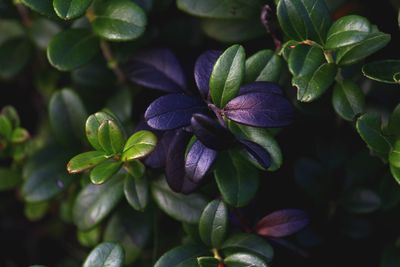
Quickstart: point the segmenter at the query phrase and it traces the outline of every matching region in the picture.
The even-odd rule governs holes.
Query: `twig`
[[[29,15],[29,13],[25,6],[18,0],[15,0],[14,3],[19,14],[21,18],[22,22],[25,27],[30,28],[32,25],[32,20]]]
[[[271,36],[275,45],[276,49],[276,50],[280,50],[282,46],[282,42],[280,40],[277,36],[276,32],[274,30],[272,26],[271,28],[272,11],[271,7],[267,4],[268,5],[264,5],[261,11],[261,15],[260,18],[261,22]]]
[[[100,43],[101,50],[103,55],[107,62],[110,69],[113,71],[116,76],[119,83],[124,83],[126,79],[124,74],[123,72],[118,65],[118,63],[115,59],[109,46],[107,42],[103,40],[101,40]]]

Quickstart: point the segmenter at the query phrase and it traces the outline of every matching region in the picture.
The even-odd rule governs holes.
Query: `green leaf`
[[[147,22],[146,14],[144,12],[141,8],[131,1],[127,0],[115,0],[111,1],[103,0],[95,0],[93,7],[93,18],[91,22],[94,32],[101,37],[113,41],[124,41],[136,39],[144,33]]]
[[[362,91],[360,87],[355,83],[349,80],[345,80],[345,81],[337,83],[333,91],[332,104],[337,114],[344,119],[349,121],[353,121],[359,114],[363,113],[365,106],[365,96]]]
[[[385,60],[381,61],[373,62],[367,64],[363,66],[362,71],[365,76],[373,80],[375,80],[381,82],[394,84],[395,83],[399,83],[399,80],[395,78],[400,72],[400,60]]]
[[[341,48],[358,43],[366,39],[372,32],[376,30],[366,18],[356,15],[348,15],[340,18],[333,24],[329,30],[326,43],[324,48],[330,50]]]
[[[221,108],[225,106],[227,102],[236,96],[238,92],[243,79],[244,79],[245,69],[245,52],[243,47],[239,45],[234,45],[226,49],[216,62],[213,68],[210,79],[209,83],[210,87],[210,91],[211,97],[215,105]]]
[[[71,90],[67,89],[64,89],[53,94],[50,100],[49,107],[49,117],[51,126],[54,133],[59,141],[66,145],[74,144],[79,142],[79,140],[83,140],[85,118],[88,116],[81,100],[77,94]]]
[[[96,246],[99,242],[101,238],[101,227],[95,227],[88,231],[77,231],[77,238],[79,242],[82,246],[88,247],[92,247]]]
[[[143,130],[137,132],[130,137],[126,143],[123,150],[122,157],[121,156],[122,161],[128,161],[140,158],[146,156],[154,150],[157,143],[157,137],[150,131]]]
[[[207,250],[204,247],[196,245],[182,245],[184,246],[177,247],[167,252],[155,263],[154,267],[198,267],[196,257],[208,254]]]
[[[314,46],[299,44],[295,44],[291,50],[290,54],[288,58],[288,64],[289,70],[293,76],[304,76],[312,74],[322,65],[326,62],[324,56],[323,50],[318,47]]]
[[[392,150],[391,151],[389,155],[389,163],[393,166],[397,168],[400,168],[400,139],[398,139],[395,143]]]
[[[24,209],[24,215],[31,221],[37,221],[43,218],[46,214],[49,209],[49,202],[39,202],[35,203],[26,203]]]
[[[0,45],[0,79],[10,79],[17,75],[25,66],[31,58],[32,51],[32,47],[29,41],[25,39],[15,38],[6,41]]]
[[[111,160],[101,162],[93,168],[90,173],[90,179],[92,183],[97,184],[102,184],[119,171],[121,167],[122,163],[122,162],[109,159]]]
[[[197,262],[199,266],[200,267],[218,267],[219,262],[216,258],[208,256],[202,256],[204,257],[199,257],[197,258]]]
[[[1,114],[0,117],[0,136],[7,140],[9,140],[11,137],[13,129],[12,128],[12,124],[11,122],[6,116]]]
[[[53,6],[56,13],[59,17],[65,20],[68,20],[76,18],[81,16],[84,15],[87,9],[90,5],[92,1],[93,0],[53,0]]]
[[[128,202],[135,210],[140,211],[144,211],[148,203],[148,198],[149,186],[147,181],[147,177],[133,177],[130,175],[126,175],[124,183],[124,193],[126,198]]]
[[[348,211],[354,213],[361,214],[370,213],[375,211],[380,208],[381,204],[381,200],[379,196],[374,191],[367,189],[362,188],[358,188],[344,195],[340,201],[340,204]]]
[[[265,28],[263,28],[258,18],[254,19],[201,19],[201,26],[206,35],[218,41],[226,43],[237,43],[253,39],[262,35],[265,34]]]
[[[267,264],[260,258],[254,255],[245,253],[237,253],[229,256],[224,259],[224,262],[227,267],[267,267]]]
[[[358,118],[356,125],[357,130],[360,136],[370,149],[383,158],[387,158],[388,154],[390,151],[391,147],[390,143],[387,138],[383,135],[381,126],[382,124],[380,115],[375,113],[367,113],[362,116]]]
[[[89,142],[92,146],[94,148],[97,150],[103,150],[102,147],[99,142],[98,135],[98,130],[101,124],[106,121],[109,120],[113,120],[114,118],[110,115],[108,113],[102,112],[98,112],[96,113],[91,115],[87,118],[85,128],[86,136]]]
[[[99,50],[99,45],[97,37],[92,34],[88,29],[68,29],[54,36],[52,40],[51,40],[47,49],[47,56],[51,65],[61,71],[70,71],[86,64],[91,60],[92,60]]]
[[[78,173],[94,167],[107,159],[107,158],[103,151],[88,151],[90,152],[85,152],[77,155],[70,160],[67,165],[67,169],[69,173]]]
[[[251,18],[258,15],[262,6],[263,2],[259,0],[249,0],[245,1],[235,0],[204,0],[200,1],[192,0],[177,0],[177,4],[178,8],[185,12],[195,16],[203,17],[207,18],[230,19],[240,19]]]
[[[255,255],[263,259],[268,262],[272,261],[274,255],[274,251],[272,246],[266,241],[262,238],[256,235],[252,234],[244,233],[239,233],[241,234],[236,234],[231,237],[223,243],[222,247],[222,251],[223,251],[225,255],[229,255],[234,254],[240,252],[247,252]]]
[[[400,184],[400,168],[397,168],[391,165],[390,166],[390,170],[392,175],[395,179],[398,184]]]
[[[232,121],[229,121],[229,126],[230,130],[234,132],[236,136],[237,135],[254,142],[260,145],[270,154],[272,161],[271,166],[267,169],[270,171],[274,171],[278,170],[281,166],[283,162],[283,158],[281,150],[278,143],[275,139],[273,135],[266,129],[248,126],[236,123]],[[257,160],[249,154],[248,154],[248,158],[254,166],[262,170],[266,170],[257,162]]]
[[[124,165],[125,169],[132,177],[137,178],[141,178],[145,175],[146,169],[146,168],[143,163],[139,160],[131,160],[133,161],[125,162]]]
[[[400,104],[398,104],[393,111],[389,118],[389,121],[386,129],[385,129],[388,134],[396,136],[400,135]]]
[[[20,125],[20,119],[18,113],[14,107],[12,106],[6,106],[1,109],[1,115],[5,116],[11,123],[13,129],[16,128],[18,128]]]
[[[198,222],[200,218],[202,212],[207,203],[206,199],[202,195],[195,193],[189,195],[185,195],[173,192],[169,187],[165,181],[165,179],[162,179],[152,183],[152,195],[159,208],[173,218],[179,221],[193,224]]]
[[[278,82],[283,71],[284,63],[283,58],[276,54],[271,50],[262,50],[247,59],[245,65],[245,83],[248,83],[256,81],[261,81]]]
[[[124,252],[122,248],[119,244],[105,242],[98,245],[97,247],[93,249],[85,260],[83,267],[97,267],[101,266],[114,267],[122,267],[124,260]]]
[[[13,130],[11,137],[11,142],[17,144],[23,143],[24,142],[28,140],[30,136],[27,130],[23,128],[19,128],[19,127]]]
[[[152,224],[151,217],[147,214],[134,212],[130,209],[119,209],[117,213],[114,214],[108,223],[104,235],[104,241],[113,242],[119,242],[125,252],[125,265],[130,264],[140,256],[143,248],[147,245],[152,233]]]
[[[21,180],[22,176],[18,171],[6,168],[0,167],[0,192],[3,191],[5,191],[13,189],[19,185],[21,183],[22,179]]]
[[[224,202],[220,200],[214,200],[207,205],[202,213],[199,223],[199,230],[200,236],[203,242],[209,247],[215,248],[219,248],[226,237],[228,224],[228,211],[226,206]]]
[[[50,20],[42,18],[37,18],[39,19],[35,19],[29,32],[32,39],[36,46],[42,50],[46,50],[52,38],[61,31],[61,27],[56,23]]]
[[[125,141],[125,138],[122,130],[117,123],[112,120],[107,120],[103,122],[102,122],[98,129],[98,141],[103,150],[109,155],[115,155],[121,153],[123,149]]]
[[[277,7],[277,14],[280,25],[285,34],[296,41],[313,40],[320,44],[324,44],[328,30],[331,25],[331,16],[328,8],[326,5],[325,1],[317,0],[280,0]]]
[[[22,3],[27,6],[31,9],[40,14],[48,17],[53,18],[57,17],[55,13],[53,8],[52,1],[50,0],[21,0]]]
[[[121,175],[117,175],[105,183],[100,185],[89,184],[80,192],[76,200],[73,210],[73,216],[74,222],[80,230],[88,230],[97,225],[109,214],[122,198],[123,194],[123,180]]]
[[[353,45],[339,49],[336,55],[336,63],[342,66],[354,64],[369,56],[384,47],[390,42],[391,38],[390,34],[380,33],[382,32],[377,32],[369,35],[363,40]]]
[[[225,202],[235,207],[242,207],[249,203],[256,193],[259,185],[259,175],[258,170],[254,167],[237,151],[234,150],[221,153],[217,161],[214,173],[219,190],[220,191]]]

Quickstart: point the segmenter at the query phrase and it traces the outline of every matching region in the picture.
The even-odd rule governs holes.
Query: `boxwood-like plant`
[[[400,267],[400,103],[400,57],[397,46],[399,40],[398,1],[312,0],[5,0],[0,2],[0,84],[2,88],[0,119],[0,266],[168,267],[367,266]]]

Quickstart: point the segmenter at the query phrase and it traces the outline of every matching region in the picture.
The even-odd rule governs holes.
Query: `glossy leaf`
[[[67,169],[69,173],[78,173],[94,167],[107,159],[106,155],[101,151],[88,151],[90,152],[85,152],[77,155],[70,160],[67,165]]]
[[[218,266],[219,262],[216,258],[212,257],[202,256],[204,257],[199,257],[197,258],[197,262],[199,267],[214,267]]]
[[[224,202],[220,200],[214,200],[207,205],[203,211],[200,218],[199,225],[199,231],[201,240],[209,247],[215,248],[219,248],[223,242],[225,238],[227,233],[228,221],[228,211],[226,206]]]
[[[11,135],[11,142],[17,144],[19,144],[27,141],[30,137],[29,133],[26,129],[17,127],[19,128],[14,129]]]
[[[323,52],[319,47],[299,44],[296,44],[294,48],[292,48],[288,58],[288,65],[289,69],[293,76],[304,76],[312,74],[322,65],[326,63]]]
[[[11,122],[6,116],[2,115],[0,115],[0,136],[1,136],[7,140],[11,138],[12,132],[13,131]]]
[[[148,125],[153,128],[159,130],[168,130],[190,125],[191,118],[194,113],[198,113],[204,111],[205,107],[204,103],[200,99],[193,97],[181,94],[169,94],[161,97],[152,102],[145,112],[145,118]]]
[[[391,165],[397,168],[400,168],[400,140],[397,140],[394,145],[392,150],[391,151],[389,155],[389,161]]]
[[[219,190],[220,191],[225,202],[235,207],[241,207],[249,203],[250,201],[255,195],[258,189],[259,181],[259,175],[257,170],[244,158],[236,151],[230,151],[220,155],[217,161],[214,173]]]
[[[71,71],[88,63],[97,53],[99,49],[98,39],[89,31],[85,29],[70,29],[57,34],[51,41],[47,49],[47,56],[51,65],[61,71]]]
[[[396,79],[396,75],[399,75],[400,71],[400,60],[384,60],[382,61],[372,62],[367,64],[363,66],[362,71],[365,76],[373,80],[386,83],[399,83],[399,80]]]
[[[115,0],[111,1],[103,0],[95,0],[93,7],[93,17],[91,21],[94,32],[101,37],[113,41],[124,41],[136,39],[144,33],[147,22],[146,15],[142,9],[132,1],[124,0]]]
[[[353,82],[349,80],[344,81],[336,84],[333,92],[332,103],[336,113],[340,115],[344,120],[352,121],[365,110],[365,98],[364,94],[359,86]]]
[[[136,210],[139,211],[144,211],[148,203],[149,195],[149,186],[147,181],[147,177],[137,177],[135,178],[129,175],[128,174],[125,178],[124,183],[124,191],[125,197],[130,205]]]
[[[25,39],[15,38],[6,41],[0,44],[0,79],[10,79],[17,75],[25,66],[31,58],[32,50],[31,44]]]
[[[104,242],[94,248],[90,253],[83,264],[83,267],[96,267],[100,266],[117,267],[122,267],[124,260],[124,251],[120,245],[114,243]]]
[[[359,134],[364,141],[370,149],[379,155],[386,158],[389,152],[391,147],[390,143],[387,138],[383,135],[381,127],[381,119],[379,115],[375,113],[367,113],[362,116],[358,118],[356,125],[357,130]]]
[[[320,44],[324,44],[328,30],[331,25],[330,13],[325,1],[315,0],[300,0],[296,1],[290,0],[282,0],[278,2],[277,13],[279,23],[285,34],[296,41],[311,40],[315,41]]]
[[[165,166],[166,162],[166,157],[169,146],[174,136],[175,131],[166,131],[159,139],[155,148],[148,156],[144,158],[144,161],[147,166],[154,168],[160,168]]]
[[[283,71],[284,66],[284,62],[282,58],[276,54],[271,50],[261,50],[247,59],[245,66],[246,69],[245,74],[245,82],[249,83],[257,81],[272,82],[278,82]]]
[[[213,103],[220,107],[224,107],[227,102],[237,95],[241,84],[244,78],[245,68],[245,53],[243,47],[239,45],[234,45],[225,50],[223,54],[219,57],[214,66],[211,75],[209,83],[210,89],[210,93]]]
[[[370,213],[379,209],[381,204],[381,200],[377,194],[371,190],[360,188],[348,193],[341,199],[340,203],[347,211],[359,214]]]
[[[252,254],[245,253],[241,252],[242,253],[236,253],[229,256],[224,259],[224,264],[228,267],[247,267],[252,266],[263,267],[267,267],[267,264],[260,258]]]
[[[186,157],[185,164],[185,169],[186,175],[189,179],[195,183],[199,183],[209,172],[217,156],[217,152],[204,146],[201,142],[197,140],[191,147]]]
[[[124,135],[122,130],[117,123],[112,120],[106,120],[99,125],[98,132],[98,141],[103,151],[105,151],[107,155],[115,155],[121,153],[124,147],[125,139]]]
[[[261,146],[258,144],[251,141],[246,140],[242,139],[244,140],[240,140],[240,142],[244,147],[252,158],[256,160],[258,164],[262,166],[263,169],[268,169],[271,165],[271,157],[267,150],[266,150]]]
[[[98,164],[91,170],[90,175],[90,179],[92,183],[97,184],[102,184],[119,171],[121,167],[122,163],[118,161],[112,160],[107,160],[109,161],[104,161]]]
[[[31,9],[40,14],[48,17],[53,18],[57,17],[55,12],[53,8],[52,1],[50,0],[21,0],[22,3],[27,6]]]
[[[97,225],[108,215],[119,202],[123,195],[123,180],[121,176],[115,176],[111,179],[102,185],[89,184],[80,192],[76,200],[73,210],[73,219],[78,228],[83,231],[88,230]]]
[[[194,193],[189,195],[185,195],[171,191],[167,184],[164,180],[159,180],[152,183],[152,194],[155,201],[160,208],[162,210],[170,216],[179,221],[190,223],[198,223],[202,212],[207,203],[205,199],[202,195]]]
[[[99,142],[98,135],[98,130],[101,124],[109,119],[110,121],[114,119],[112,116],[107,113],[103,112],[98,112],[94,114],[93,114],[88,117],[86,121],[85,128],[86,136],[89,142],[92,146],[94,148],[97,150],[103,150],[103,149]]]
[[[167,252],[163,255],[160,258],[155,264],[154,267],[194,267],[198,266],[197,263],[196,257],[207,254],[207,250],[204,247],[196,245],[183,245],[185,246],[180,246],[173,249]]]
[[[78,230],[77,234],[77,238],[79,242],[82,246],[89,247],[94,247],[98,244],[100,243],[101,233],[102,235],[101,229],[100,227],[96,227],[88,231],[80,231]]]
[[[209,94],[209,83],[210,79],[213,69],[214,66],[219,57],[221,56],[222,52],[213,50],[209,50],[211,51],[207,51],[200,55],[195,64],[194,76],[199,91],[204,99],[208,99],[207,98]]]
[[[148,88],[160,90],[171,93],[177,93],[185,91],[186,87],[186,80],[181,65],[173,53],[167,49],[154,49],[141,52],[134,55],[126,65],[127,78],[132,82]]]
[[[3,115],[11,122],[12,128],[16,128],[20,127],[20,119],[18,114],[16,110],[13,106],[8,106],[5,106],[2,108],[0,113]]]
[[[76,18],[82,16],[86,11],[86,10],[90,5],[92,1],[93,0],[85,0],[81,1],[71,0],[54,0],[53,2],[53,6],[56,13],[59,17],[65,20],[68,20]]]
[[[295,233],[305,227],[309,223],[309,219],[307,215],[304,211],[295,209],[286,209],[274,212],[262,218],[257,224],[255,228],[256,233],[262,236],[271,237],[284,237]]]
[[[261,258],[268,262],[269,262],[273,259],[274,253],[273,247],[264,239],[256,235],[252,234],[244,233],[239,233],[241,234],[236,234],[232,236],[224,242],[221,248],[225,255],[230,255],[239,252],[247,252],[256,255]]]
[[[250,93],[259,93],[272,94],[283,95],[283,92],[281,87],[277,84],[270,82],[264,82],[256,81],[258,82],[254,82],[246,84],[240,87],[239,95],[242,95]]]
[[[157,138],[152,132],[143,130],[136,133],[131,136],[126,143],[124,147],[121,159],[124,161],[128,161],[136,159],[143,157],[147,155],[153,151],[157,143]]]
[[[146,168],[143,163],[139,160],[131,160],[133,161],[126,162],[124,163],[124,167],[126,171],[127,171],[129,175],[135,178],[140,178],[144,176],[146,171]]]

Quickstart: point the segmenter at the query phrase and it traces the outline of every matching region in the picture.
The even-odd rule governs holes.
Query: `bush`
[[[0,3],[0,81],[2,88],[0,123],[0,204],[1,266],[101,266],[211,267],[272,266],[400,266],[400,215],[400,112],[399,100],[400,66],[397,44],[399,35],[397,17],[398,1],[312,0],[175,0],[47,0],[5,0]]]

